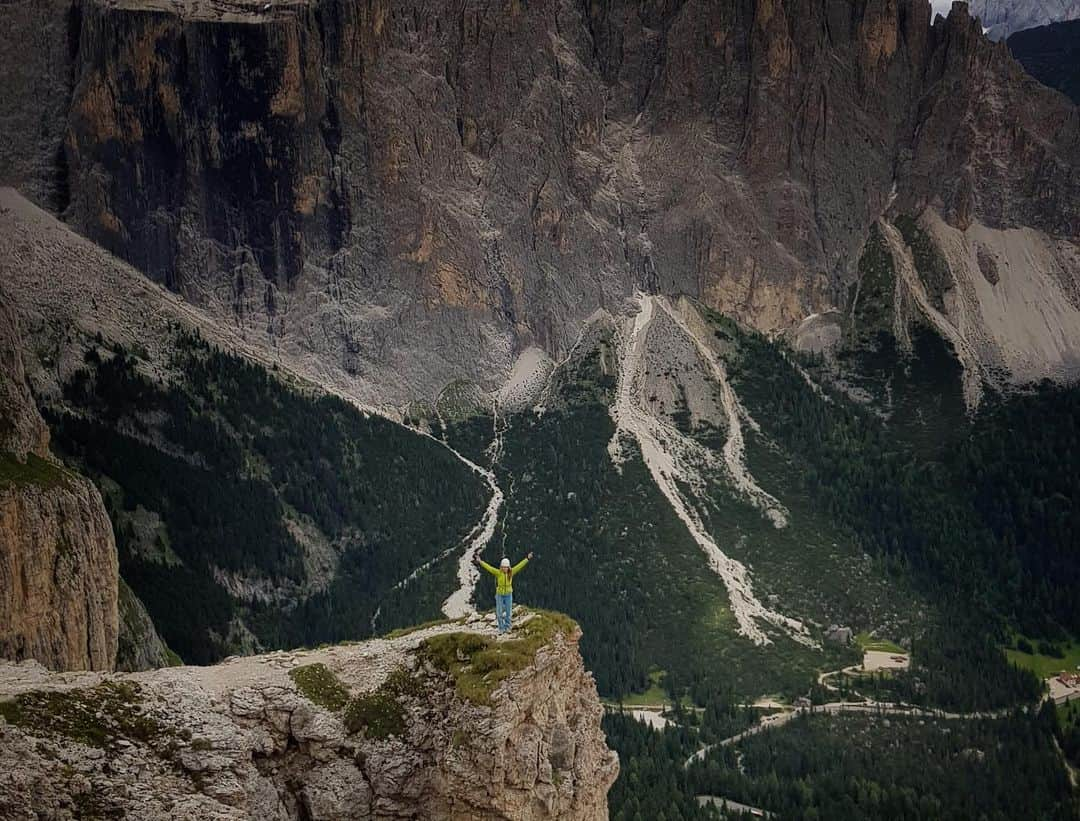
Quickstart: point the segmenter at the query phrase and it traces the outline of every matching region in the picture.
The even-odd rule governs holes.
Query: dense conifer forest
[[[82,465],[101,484],[117,535],[122,574],[146,605],[167,642],[188,662],[207,663],[240,649],[230,635],[239,617],[264,647],[298,646],[370,635],[374,613],[381,608],[377,630],[434,617],[452,581],[453,561],[419,583],[392,590],[420,565],[460,543],[486,503],[483,482],[446,449],[378,417],[368,417],[341,400],[289,387],[272,372],[212,347],[194,335],[178,333],[170,379],[150,377],[130,351],[97,347],[87,350],[86,363],[66,385],[63,404],[48,413],[59,450]],[[222,583],[222,571],[249,582],[250,592]],[[263,593],[266,584],[290,592],[284,599]],[[150,512],[161,521],[155,533],[145,533]]]
[[[1080,797],[1071,789],[1055,745],[1056,721],[1051,708],[1037,715],[1020,712],[991,719],[957,720],[815,714],[798,717],[782,727],[752,735],[735,744],[716,748],[688,768],[686,762],[703,741],[693,723],[654,731],[628,714],[609,713],[603,722],[611,744],[620,750],[622,771],[610,795],[612,820],[635,821],[664,817],[670,821],[715,818],[717,810],[697,805],[697,795],[719,796],[770,812],[783,819],[852,819],[920,819],[1072,819],[1080,809]]]

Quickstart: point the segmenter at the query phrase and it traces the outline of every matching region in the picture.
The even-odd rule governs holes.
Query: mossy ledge
[[[136,683],[106,681],[92,688],[57,691],[34,691],[21,694],[12,700],[0,702],[0,715],[9,723],[29,730],[62,736],[91,747],[110,748],[120,739],[145,743],[178,734],[173,728],[163,724],[144,712],[142,691]]]
[[[322,662],[291,669],[289,675],[300,694],[315,704],[336,713],[342,713],[343,723],[350,734],[363,733],[365,737],[380,740],[393,736],[403,736],[407,728],[404,699],[422,695],[425,687],[421,673],[414,674],[404,667],[394,670],[380,686],[372,692],[351,696],[349,688]]]
[[[74,474],[57,464],[33,454],[28,454],[25,462],[19,461],[13,453],[0,453],[0,486],[29,486],[34,485],[48,489],[69,485],[74,478]]]
[[[528,619],[513,631],[513,638],[500,641],[474,633],[456,632],[433,636],[424,640],[418,648],[418,656],[422,661],[451,676],[454,681],[457,693],[463,698],[477,705],[490,705],[492,694],[501,682],[533,663],[537,651],[559,634],[568,637],[579,629],[576,623],[566,615],[552,611],[532,610]]]
[[[289,671],[289,676],[296,686],[298,692],[314,704],[335,712],[343,710],[349,700],[349,691],[336,675],[325,664],[317,663],[295,668]]]

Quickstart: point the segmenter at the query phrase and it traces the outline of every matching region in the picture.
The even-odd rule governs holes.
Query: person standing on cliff
[[[508,633],[511,628],[513,587],[512,583],[513,577],[523,569],[533,557],[533,553],[529,552],[527,557],[512,567],[509,559],[504,557],[501,561],[500,567],[496,568],[480,559],[479,555],[474,557],[474,562],[496,578],[496,613],[499,635]]]

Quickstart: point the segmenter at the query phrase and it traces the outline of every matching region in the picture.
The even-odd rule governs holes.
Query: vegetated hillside
[[[1029,73],[1045,85],[1060,91],[1072,99],[1074,103],[1080,103],[1080,19],[1018,31],[1009,37],[1007,43],[1010,51]]]
[[[185,660],[200,664],[259,647],[286,647],[367,636],[373,631],[435,616],[453,583],[453,560],[439,563],[417,583],[395,588],[420,565],[456,547],[483,509],[483,485],[448,449],[383,419],[367,416],[341,400],[286,386],[276,373],[210,346],[196,335],[178,330],[164,379],[152,364],[117,346],[90,345],[84,363],[64,385],[63,400],[48,412],[60,450],[94,476],[105,495],[117,535],[122,575],[145,603],[166,640]]]
[[[878,718],[859,716],[801,717],[778,731],[758,734],[737,745],[743,769],[733,766],[737,748],[726,748],[706,758],[705,764],[692,768],[689,777],[696,792],[722,795],[776,812],[785,819],[887,819],[902,818],[967,819],[985,816],[1012,819],[1042,818],[1069,819],[1080,809],[1057,751],[1051,729],[1032,715],[1021,715],[991,720],[930,721],[907,718],[890,718],[886,729]],[[808,782],[814,785],[809,791],[799,787]]]
[[[852,280],[865,233],[890,208],[915,213],[930,203],[953,228],[1024,229],[1074,244],[1080,233],[1079,143],[1075,108],[1031,80],[1005,52],[986,41],[963,4],[932,25],[927,0],[835,0],[642,3],[537,1],[495,8],[472,3],[237,2],[225,5],[177,0],[0,4],[0,84],[0,175],[85,234],[260,344],[321,367],[326,378],[373,403],[428,399],[455,378],[495,388],[521,350],[535,344],[559,359],[594,310],[616,308],[636,290],[687,295],[762,330],[779,330],[833,306]],[[1059,270],[1039,257],[1040,273]]]
[[[550,407],[541,415],[530,412],[510,416],[501,437],[501,457],[495,467],[502,487],[507,489],[506,511],[492,544],[495,557],[504,546],[510,556],[530,549],[540,554],[520,579],[520,596],[575,615],[584,628],[583,651],[603,693],[615,697],[647,689],[650,669],[662,669],[701,702],[717,690],[733,688],[746,695],[775,691],[795,694],[805,690],[816,669],[848,658],[837,647],[814,652],[779,634],[769,647],[759,647],[737,633],[727,589],[651,477],[639,453],[633,452],[616,468],[607,447],[616,431],[608,407],[615,378],[604,370],[602,358],[614,356],[611,346],[604,343],[585,351],[562,373]],[[757,563],[766,593],[772,592],[770,566],[764,561]],[[742,511],[747,518],[758,519],[755,511]]]
[[[876,324],[870,322],[874,273],[868,260],[859,309],[850,316],[845,346],[829,360],[802,356],[711,311],[702,312],[737,398],[754,425],[744,426],[746,469],[786,510],[788,526],[777,528],[736,490],[722,470],[707,474],[704,486],[686,489],[721,551],[753,566],[754,593],[784,613],[817,625],[841,622],[912,642],[915,669],[892,678],[885,689],[897,699],[966,710],[1000,707],[1036,698],[1037,681],[1009,666],[999,646],[1015,627],[1054,639],[1079,631],[1073,591],[1080,568],[1073,546],[1080,506],[1076,414],[1080,391],[1046,385],[1020,393],[985,394],[978,411],[965,413],[962,370],[948,342],[916,315],[905,320],[907,346],[894,338],[891,257],[872,242],[889,297]],[[570,611],[587,627],[584,649],[604,693],[619,696],[647,687],[649,671],[665,670],[670,686],[704,704],[724,687],[746,695],[807,692],[814,670],[835,662],[773,631],[774,645],[754,648],[739,632],[729,595],[634,449],[616,470],[609,448],[616,429],[610,416],[620,348],[611,325],[586,336],[569,361],[556,370],[541,413],[528,411],[499,418],[495,468],[507,502],[492,548],[513,556],[533,548],[541,555],[519,582],[522,596]],[[696,416],[703,398],[694,395],[689,363],[673,358],[650,362],[652,408],[667,404],[669,451],[687,436],[716,456],[723,450],[727,431]]]

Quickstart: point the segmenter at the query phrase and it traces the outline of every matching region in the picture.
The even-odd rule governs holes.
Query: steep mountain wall
[[[441,443],[357,407],[346,380],[316,361],[290,357],[245,343],[234,330],[167,291],[9,189],[0,189],[0,276],[23,327],[27,369],[36,398],[49,415],[57,451],[92,477],[110,501],[122,573],[149,611],[164,640],[189,663],[209,663],[232,653],[257,651],[258,645],[318,644],[371,630],[377,613],[378,631],[434,617],[455,582],[451,558],[404,591],[392,589],[420,565],[454,552],[486,508],[486,488],[470,467]],[[249,608],[282,605],[254,636],[245,626]],[[123,639],[123,667],[146,652],[160,658],[160,646]],[[123,625],[146,637],[140,610],[122,607]],[[327,392],[349,398],[348,404],[326,397]],[[266,466],[252,475],[248,467],[256,463]],[[193,599],[206,605],[191,611]]]
[[[0,299],[0,564],[0,657],[11,659],[33,658],[53,669],[111,670],[116,659],[118,624],[117,583],[117,557],[112,529],[99,493],[89,481],[55,464],[48,450],[48,431],[27,389],[22,360],[22,341],[5,299]]]
[[[927,205],[940,212],[949,224],[964,231],[974,220],[995,229],[1033,228],[1076,246],[1080,237],[1080,113],[1070,101],[1042,86],[1011,58],[1004,44],[988,44],[976,24],[957,2],[943,28],[941,42],[933,52],[927,71],[932,85],[920,102],[917,132],[913,135],[910,158],[897,172],[902,184],[898,208],[917,214]]]
[[[482,704],[469,700],[428,656],[430,640],[459,641],[447,634],[457,630],[462,648],[494,645],[494,625],[481,620],[469,625],[452,624],[420,630],[397,639],[231,660],[218,666],[169,668],[145,674],[58,678],[32,664],[0,666],[0,740],[0,815],[13,819],[62,816],[65,808],[101,817],[244,819],[357,819],[403,817],[438,819],[606,819],[608,790],[618,773],[618,759],[605,743],[596,688],[577,651],[578,630],[552,633]],[[498,646],[508,651],[526,642],[520,628],[512,639]]]
[[[929,204],[961,228],[972,216],[992,227],[1033,227],[1074,241],[1080,233],[1078,120],[1075,107],[1030,81],[1003,50],[983,39],[962,3],[933,27],[925,0],[851,0],[627,3],[560,0],[490,4],[459,0],[424,5],[379,2],[197,3],[192,0],[86,0],[45,28],[71,46],[54,60],[6,78],[16,115],[70,66],[70,102],[63,127],[45,110],[46,129],[9,115],[14,129],[4,148],[9,180],[43,199],[46,170],[65,187],[64,213],[72,226],[256,339],[345,375],[367,399],[396,402],[434,394],[455,377],[495,387],[520,351],[535,344],[557,358],[572,344],[582,321],[598,308],[619,309],[635,289],[700,296],[709,305],[767,331],[790,327],[809,314],[838,304],[870,225],[889,208],[919,211]],[[0,22],[11,33],[39,31],[41,11],[0,8]]]

